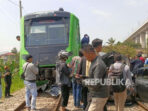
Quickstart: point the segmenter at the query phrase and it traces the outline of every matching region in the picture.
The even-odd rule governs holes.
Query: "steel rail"
[[[27,102],[23,101],[16,109],[13,110],[16,111],[20,111],[25,107],[25,103]]]
[[[136,101],[138,105],[147,111],[148,111],[148,106],[144,105],[142,102],[138,101]]]
[[[53,109],[52,111],[58,111],[60,106],[61,100],[61,95],[59,95],[59,96],[55,102],[55,106],[54,104]],[[18,107],[13,110],[16,111],[20,111],[24,109],[25,107],[25,101],[23,101]],[[50,105],[49,108],[50,109]],[[50,111],[51,110],[49,110],[49,111]]]

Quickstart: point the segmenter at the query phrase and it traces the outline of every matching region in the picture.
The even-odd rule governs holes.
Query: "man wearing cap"
[[[37,67],[32,63],[33,59],[34,58],[30,55],[27,55],[26,58],[26,62],[23,66],[23,70],[26,72],[24,72],[25,78],[24,82],[25,86],[26,94],[25,100],[26,98],[26,108],[30,109],[31,107],[31,110],[35,110],[36,108],[36,100],[37,94],[36,79],[36,75],[37,75],[39,71]],[[30,94],[32,96],[31,105],[30,102]]]

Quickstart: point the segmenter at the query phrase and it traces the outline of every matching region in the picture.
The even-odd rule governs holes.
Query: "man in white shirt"
[[[25,78],[24,82],[26,91],[26,98],[25,96],[26,100],[26,106],[28,109],[32,108],[30,109],[34,111],[35,109],[36,111],[36,102],[37,92],[36,79],[36,75],[37,75],[39,71],[37,67],[32,63],[33,59],[34,58],[30,55],[27,55],[26,58],[26,62],[23,66],[23,70],[26,72],[24,72]],[[31,105],[30,104],[30,95],[32,96]]]

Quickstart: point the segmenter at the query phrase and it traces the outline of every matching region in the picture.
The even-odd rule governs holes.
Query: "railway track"
[[[22,100],[26,99],[24,97],[25,94],[23,93],[25,92],[24,89],[20,91],[18,91],[18,92],[14,94],[14,97],[4,100],[6,101],[2,104],[0,104],[0,111],[28,111],[24,108],[25,104],[25,101]],[[48,95],[50,94],[44,93],[39,93],[39,96],[37,98],[37,111],[57,111],[59,110],[59,106],[60,104],[61,98],[60,96],[56,98],[54,98],[50,96]],[[136,102],[138,103],[131,106],[127,107],[126,106],[124,111],[148,111],[147,106],[148,108],[148,104],[146,104],[138,101]],[[67,109],[70,111],[82,111],[82,109],[78,109],[74,107],[73,98],[73,97],[74,96],[70,95],[69,101]],[[115,105],[113,104],[109,104],[107,105],[108,111],[115,111]]]
[[[124,111],[148,111],[148,106],[147,105],[142,103],[143,102],[137,101],[136,100],[136,104],[130,106],[126,106],[124,109]],[[110,104],[107,106],[108,108],[107,107],[108,111],[117,111],[115,109],[115,105],[114,104]]]
[[[60,106],[61,96],[61,95],[58,97],[52,97],[48,95],[50,94],[44,93],[39,93],[39,94],[36,101],[36,107],[37,111],[58,111]],[[25,101],[24,101],[13,111],[28,111],[25,107]]]
[[[143,108],[144,107],[139,104],[137,102],[136,104],[129,106],[125,106],[125,110],[123,111],[148,111],[147,109]],[[69,101],[67,109],[70,111],[84,111],[82,109],[78,109],[74,107],[73,96],[71,95],[70,94]],[[107,108],[108,110],[106,111],[116,111],[114,103],[110,102],[107,104]],[[144,104],[145,107],[148,106],[148,104]]]
[[[146,111],[148,111],[148,105],[146,105],[143,103],[139,101],[136,101],[138,105],[144,109]]]

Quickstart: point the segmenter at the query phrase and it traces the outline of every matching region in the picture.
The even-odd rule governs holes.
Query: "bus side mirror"
[[[18,36],[20,35],[16,36],[17,41],[20,41],[20,36]]]

